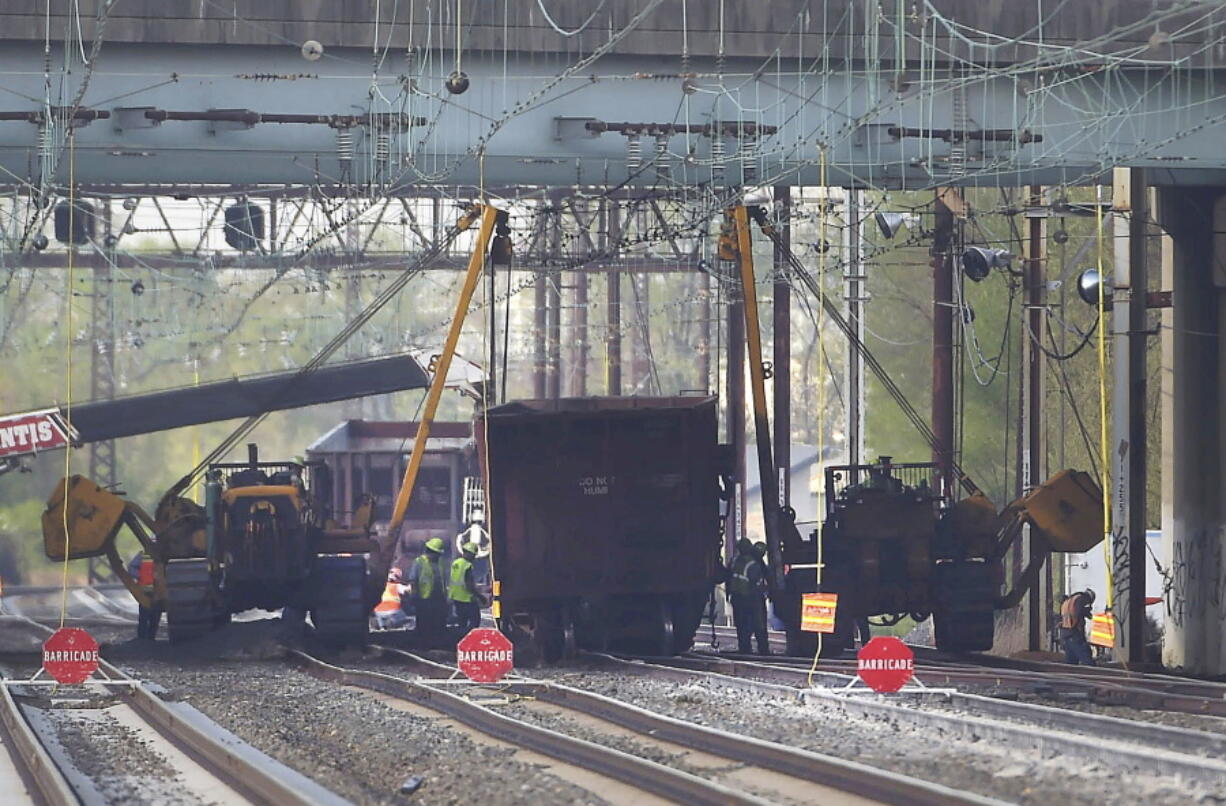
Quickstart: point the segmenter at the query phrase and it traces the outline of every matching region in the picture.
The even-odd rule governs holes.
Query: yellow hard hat
[[[434,537],[428,540],[425,544],[425,549],[432,552],[441,554],[444,550],[444,544],[441,538]]]

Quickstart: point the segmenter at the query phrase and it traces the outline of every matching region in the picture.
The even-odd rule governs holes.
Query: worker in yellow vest
[[[420,647],[429,648],[436,645],[446,628],[447,603],[444,579],[441,569],[441,558],[444,551],[443,539],[435,537],[426,542],[422,553],[414,562],[410,570],[409,583],[412,591],[416,617],[416,638]]]
[[[378,629],[386,629],[400,627],[407,623],[407,617],[402,607],[402,597],[408,590],[408,586],[402,584],[402,570],[398,567],[393,567],[389,572],[385,588],[380,601],[375,607],[373,612]]]
[[[457,618],[461,637],[480,625],[481,617],[480,595],[475,581],[473,564],[480,547],[473,542],[463,544],[461,556],[454,560],[451,567],[448,597],[451,601]]]

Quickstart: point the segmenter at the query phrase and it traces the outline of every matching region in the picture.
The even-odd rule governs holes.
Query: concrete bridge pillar
[[[1226,479],[1223,475],[1226,432],[1222,403],[1226,400],[1226,304],[1226,188],[1164,188],[1159,191],[1159,222],[1168,234],[1163,243],[1162,288],[1173,290],[1173,308],[1164,310],[1161,336],[1162,492],[1163,565],[1169,575],[1163,604],[1165,628],[1163,663],[1191,674],[1226,674],[1226,604],[1226,568],[1223,547],[1226,542]]]

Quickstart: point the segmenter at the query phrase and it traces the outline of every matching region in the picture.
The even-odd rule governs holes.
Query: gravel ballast
[[[435,720],[389,707],[371,695],[317,680],[280,662],[256,661],[194,665],[189,668],[158,662],[131,664],[130,671],[155,681],[265,753],[311,777],[320,784],[358,804],[525,804],[594,804],[606,801],[531,764],[516,761],[513,749],[480,744]],[[424,777],[424,785],[412,796],[399,794],[402,783],[415,774]]]
[[[1201,792],[1176,779],[1161,779],[1144,775],[1122,775],[1115,769],[1079,758],[1043,756],[1039,753],[982,742],[971,742],[894,723],[867,724],[847,718],[818,702],[801,703],[783,694],[752,693],[720,684],[717,680],[696,678],[692,683],[653,677],[644,674],[536,669],[533,674],[628,702],[650,710],[711,727],[853,760],[989,796],[1023,803],[1064,805],[1118,803],[1178,804],[1219,802],[1226,797],[1226,781],[1218,793]]]

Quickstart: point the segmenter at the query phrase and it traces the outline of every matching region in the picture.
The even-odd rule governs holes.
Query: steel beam
[[[1150,61],[1124,59],[1105,70],[1095,53],[1085,53],[1085,63],[1097,66],[1026,91],[1025,104],[1018,103],[1019,76],[999,67],[961,88],[966,108],[977,110],[974,130],[929,131],[931,123],[951,119],[954,82],[925,89],[867,81],[855,61],[834,63],[821,77],[823,96],[841,99],[839,115],[806,116],[813,76],[801,71],[761,71],[761,57],[729,58],[691,50],[684,69],[676,55],[608,55],[582,70],[525,82],[523,75],[539,75],[538,55],[470,50],[463,64],[475,90],[457,99],[441,87],[444,78],[408,68],[416,90],[404,96],[409,124],[386,128],[372,99],[368,51],[358,48],[329,48],[326,79],[307,73],[296,48],[215,44],[211,47],[138,44],[107,42],[92,70],[65,71],[59,50],[52,50],[53,106],[69,105],[86,74],[91,80],[79,111],[74,174],[80,183],[107,184],[337,185],[343,193],[397,193],[422,185],[492,187],[515,185],[656,186],[659,172],[628,167],[625,134],[590,130],[587,123],[607,123],[610,110],[632,109],[645,126],[677,125],[677,98],[686,89],[688,119],[727,122],[727,91],[718,76],[742,74],[738,93],[771,112],[770,120],[742,121],[757,141],[732,136],[726,162],[711,158],[712,138],[703,132],[664,133],[669,151],[689,155],[685,184],[705,184],[722,175],[736,176],[762,153],[762,183],[819,184],[823,149],[827,172],[876,187],[933,187],[944,184],[1030,184],[1087,184],[1097,181],[1105,154],[1115,162],[1159,169],[1153,177],[1164,184],[1203,183],[1226,172],[1226,154],[1218,147],[1214,125],[1190,125],[1186,115],[1170,114],[1172,98],[1206,124],[1226,119],[1226,102],[1209,80],[1193,81],[1180,70],[1154,70]],[[0,169],[39,186],[38,165],[53,165],[47,184],[66,184],[69,160],[55,142],[48,160],[39,159],[39,125],[27,122],[44,93],[43,52],[40,42],[6,42],[0,61],[10,95],[0,112],[19,119],[0,121]],[[338,149],[335,128],[310,122],[267,122],[273,114],[284,120],[332,120],[354,115],[354,151]],[[400,92],[405,65],[398,62],[375,77],[389,93]],[[395,168],[386,174],[379,143],[390,143]],[[1103,109],[1122,110],[1112,126],[1102,126]],[[1126,148],[1114,136],[1119,126],[1134,132]],[[302,80],[254,80],[254,76],[301,75]],[[177,76],[177,80],[149,83],[149,75]],[[227,110],[214,109],[216,98],[226,98]],[[955,149],[966,154],[953,171]],[[933,137],[902,137],[913,130]],[[773,135],[762,127],[779,122]]]

